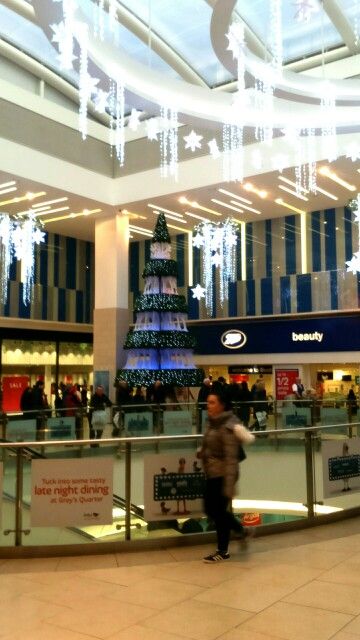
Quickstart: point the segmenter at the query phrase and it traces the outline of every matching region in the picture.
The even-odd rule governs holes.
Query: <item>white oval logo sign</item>
[[[247,341],[247,337],[245,333],[239,330],[230,330],[222,334],[221,339],[222,344],[227,348],[232,349],[238,349],[243,347]]]

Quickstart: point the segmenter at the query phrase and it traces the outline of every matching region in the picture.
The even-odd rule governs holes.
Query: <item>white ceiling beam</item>
[[[341,36],[344,42],[348,48],[350,53],[354,54],[359,51],[359,46],[356,47],[354,31],[351,25],[335,0],[323,0],[323,7],[326,13]]]

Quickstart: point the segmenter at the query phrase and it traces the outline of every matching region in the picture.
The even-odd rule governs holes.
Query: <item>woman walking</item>
[[[245,443],[253,442],[255,438],[243,425],[239,425],[239,420],[232,412],[231,405],[226,396],[219,391],[209,393],[207,401],[208,422],[199,456],[202,460],[206,477],[204,504],[205,514],[215,522],[218,548],[216,552],[204,558],[204,562],[211,563],[229,559],[228,547],[231,529],[235,531],[239,540],[244,540],[250,535],[249,530],[244,528],[240,522],[228,508],[235,493],[235,487],[239,473],[239,450],[240,442]]]

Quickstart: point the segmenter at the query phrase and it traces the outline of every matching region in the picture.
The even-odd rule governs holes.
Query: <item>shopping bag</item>
[[[266,423],[267,415],[265,411],[257,411],[255,415],[260,428],[266,428]]]

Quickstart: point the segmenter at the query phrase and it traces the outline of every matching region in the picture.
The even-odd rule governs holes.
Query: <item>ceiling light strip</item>
[[[351,192],[356,191],[356,187],[341,178],[332,170],[327,166],[326,165],[321,167],[318,171],[319,174],[328,178]]]
[[[17,187],[8,187],[8,188],[0,190],[0,196],[4,195],[11,192],[17,191]]]
[[[197,214],[195,214],[191,212],[186,211],[185,214],[196,219],[198,219],[207,222],[211,222],[210,220],[204,217]]]
[[[289,188],[283,185],[278,185],[278,188],[294,196],[295,197],[304,201],[308,201],[309,199],[305,196],[292,190]]]
[[[240,205],[244,208],[242,209],[248,210],[257,214],[261,214],[262,213],[261,211],[244,204],[242,204]],[[232,200],[230,202],[234,204],[237,204],[236,201]]]
[[[46,195],[46,192],[42,192],[34,193],[29,192],[24,196],[18,196],[14,198],[8,200],[0,201],[0,207],[28,200],[32,200],[41,196]]]
[[[233,197],[240,200],[241,201],[251,205],[252,203],[253,205],[252,201],[249,200],[238,195],[234,193],[229,191],[222,188],[219,188],[218,191],[222,193],[231,197]]]
[[[297,208],[290,204],[283,201],[282,198],[277,198],[275,201],[275,203],[288,209],[300,214],[305,213],[306,213],[304,210]]]
[[[33,217],[37,217],[42,215],[46,215],[63,211],[69,210],[71,208],[68,206],[63,206],[65,207],[61,207],[37,212],[33,213]]]
[[[150,208],[177,216],[180,218],[184,218],[183,217],[182,213],[179,213],[175,211],[167,209],[163,207],[150,203],[149,202],[147,206]]]
[[[81,212],[75,213],[71,213],[67,215],[55,217],[57,218],[55,218],[43,220],[40,221],[44,224],[47,224],[51,222],[54,222],[71,218],[75,218],[83,216],[88,216],[92,214],[101,212],[103,210],[99,209],[89,210],[86,209]]]
[[[338,200],[338,197],[321,188],[317,185],[316,188],[316,192],[319,192],[336,201]]]
[[[34,205],[31,206],[34,208],[38,208],[47,205],[58,204],[56,203],[67,201],[68,199],[68,197],[60,197],[62,198],[58,198],[34,204]]]
[[[182,224],[187,224],[187,220],[186,220],[183,218],[178,218],[178,217],[171,214],[164,214],[164,215],[167,219],[171,219],[176,221]],[[153,213],[159,215],[160,213],[160,211],[154,210],[153,209]]]
[[[244,212],[243,209],[240,208],[224,202],[214,198],[212,198],[211,201],[224,207],[235,211],[239,213],[243,213]]]
[[[8,187],[12,187],[12,186],[16,185],[16,181],[12,180],[14,181],[11,181],[0,184],[0,188],[1,190]]]
[[[285,177],[281,175],[278,175],[278,179],[283,182],[295,188],[298,188],[298,190],[306,194],[310,193],[309,192],[308,190],[301,186],[298,187],[296,183]]]

